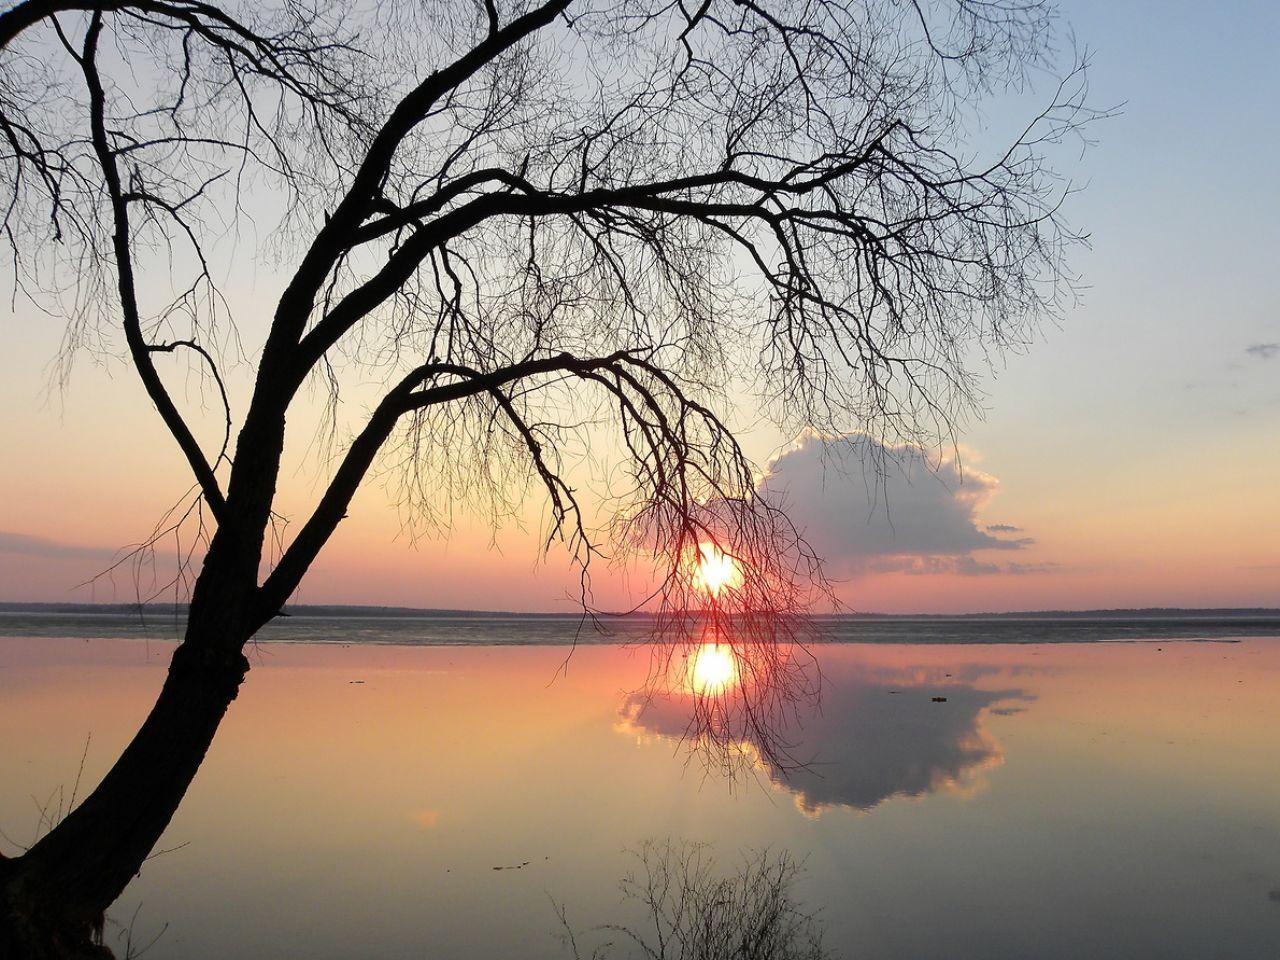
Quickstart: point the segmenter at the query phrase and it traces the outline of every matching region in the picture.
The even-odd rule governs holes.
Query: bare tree
[[[364,16],[309,0],[240,5],[189,0],[25,0],[0,15],[0,129],[5,147],[1,225],[10,247],[15,296],[68,320],[66,357],[119,342],[194,474],[193,498],[175,511],[198,539],[186,630],[154,709],[116,764],[80,806],[21,857],[0,860],[0,944],[48,956],[80,950],[165,829],[248,670],[243,647],[293,594],[380,456],[402,471],[405,505],[431,512],[440,491],[485,489],[499,512],[530,482],[546,494],[549,544],[562,542],[583,571],[583,606],[589,609],[592,560],[640,557],[659,573],[646,606],[659,611],[661,639],[687,639],[694,559],[705,542],[737,559],[743,583],[717,597],[715,615],[746,661],[779,678],[790,673],[772,641],[802,628],[805,606],[822,587],[818,561],[776,507],[763,501],[726,409],[730,387],[749,381],[763,410],[785,426],[943,440],[974,400],[973,358],[1023,342],[1072,289],[1062,256],[1077,238],[1059,216],[1070,187],[1048,166],[1051,148],[1087,120],[1081,61],[1072,59],[1043,108],[998,147],[973,131],[989,96],[1015,97],[1054,61],[1054,10],[1038,0],[528,0],[382,5]],[[334,391],[353,367],[386,379],[379,400],[338,452],[319,500],[290,536],[279,531],[276,498],[289,413],[308,384]],[[242,401],[228,386],[226,362],[242,351],[209,248],[268,198],[281,217],[272,247],[291,269],[252,356],[254,387]],[[224,430],[204,443],[161,371],[184,357],[206,380]],[[622,451],[595,515],[572,476],[585,446]],[[173,277],[171,298],[139,277]]]

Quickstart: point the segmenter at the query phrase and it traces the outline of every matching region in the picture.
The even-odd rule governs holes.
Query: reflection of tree
[[[609,924],[590,932],[607,934],[630,950],[625,955],[661,960],[819,960],[831,956],[823,947],[821,926],[793,900],[792,887],[802,869],[787,852],[745,851],[739,868],[729,875],[720,871],[708,845],[667,841],[661,843],[647,841],[633,852],[636,867],[621,881],[625,900],[641,909],[644,919],[636,925]],[[582,949],[562,907],[558,909],[567,945],[576,960],[582,960]],[[589,955],[595,960],[617,956],[613,942],[596,947]]]
[[[819,700],[821,674],[811,648],[812,626],[802,615],[742,610],[729,615],[718,602],[701,618],[700,625],[683,635],[697,637],[697,642],[678,641],[675,622],[658,622],[658,641],[650,646],[650,671],[644,689],[627,700],[632,710],[659,715],[674,707],[676,713],[662,732],[680,737],[699,750],[703,760],[733,775],[747,757],[743,745],[781,770],[793,765],[784,734]],[[712,650],[714,660],[726,659],[722,681],[708,685],[700,682],[699,666]]]
[[[1024,696],[1017,690],[983,691],[960,678],[945,678],[924,670],[870,670],[854,665],[824,666],[821,708],[797,714],[797,722],[784,729],[767,731],[763,745],[748,729],[732,747],[718,741],[725,731],[704,731],[701,718],[718,708],[697,702],[707,698],[693,691],[670,691],[663,697],[633,695],[622,704],[625,727],[683,740],[696,749],[706,749],[710,740],[715,758],[734,756],[740,762],[757,764],[773,782],[795,794],[797,805],[810,815],[835,805],[867,810],[892,797],[919,797],[941,790],[963,790],[975,785],[978,773],[1002,762],[1003,752],[981,722],[997,703]],[[932,694],[946,695],[946,702],[932,702]]]

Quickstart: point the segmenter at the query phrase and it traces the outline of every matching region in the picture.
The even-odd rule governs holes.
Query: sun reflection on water
[[[723,693],[739,683],[739,669],[736,656],[731,646],[724,643],[702,643],[689,660],[689,685],[691,692],[701,695],[715,695]]]

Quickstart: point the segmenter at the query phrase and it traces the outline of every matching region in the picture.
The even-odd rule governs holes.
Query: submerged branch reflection
[[[638,957],[650,960],[831,960],[835,955],[824,947],[822,923],[796,899],[793,888],[803,871],[802,864],[785,851],[744,850],[735,869],[723,870],[708,844],[668,841],[646,841],[630,852],[635,866],[621,881],[624,905],[635,918],[632,922],[614,922],[576,933],[563,906],[556,904],[564,944],[575,960],[607,960],[614,957]],[[608,939],[603,943],[592,943],[588,954],[587,945],[603,935]]]
[[[650,673],[642,690],[628,697],[622,711],[625,723],[649,726],[649,718],[661,724],[660,734],[674,736],[694,748],[703,761],[733,777],[745,766],[755,766],[757,756],[781,770],[794,766],[786,736],[820,702],[821,674],[811,648],[811,638],[795,626],[801,619],[711,616],[703,619],[698,629],[688,631],[685,643],[665,638],[651,645]]]

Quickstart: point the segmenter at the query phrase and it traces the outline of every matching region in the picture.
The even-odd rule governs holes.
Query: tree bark
[[[20,857],[0,861],[0,957],[54,958],[111,956],[100,944],[104,913],[138,872],[161,836],[190,785],[229,706],[250,666],[241,649],[255,627],[253,580],[245,580],[231,557],[236,551],[217,551],[213,545],[194,592],[184,639],[174,654],[159,697],[137,734],[95,790],[60,823]]]

